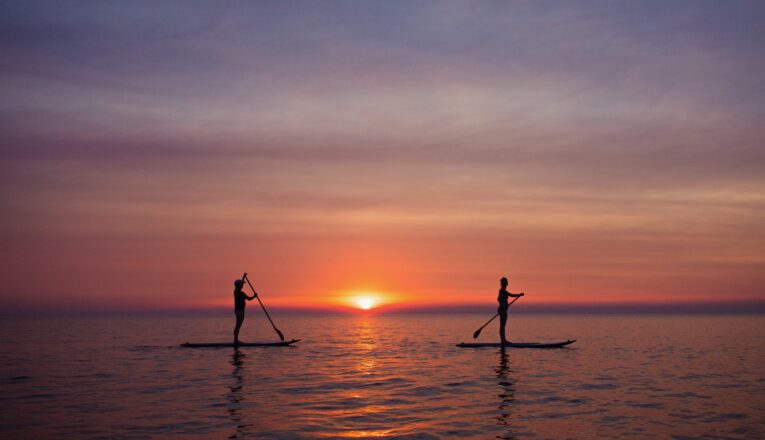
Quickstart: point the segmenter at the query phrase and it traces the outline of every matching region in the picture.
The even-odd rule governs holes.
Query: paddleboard
[[[565,340],[567,341],[551,342],[509,342],[503,345],[506,348],[559,348],[571,344],[577,340]],[[496,347],[503,347],[502,343],[496,342],[498,343],[463,343],[457,344],[458,347],[467,348]]]
[[[301,340],[299,339],[293,339],[288,341],[272,342],[254,342],[244,343],[237,344],[237,347],[259,347],[282,346],[288,346]],[[234,347],[235,343],[231,342],[207,343],[193,343],[188,342],[181,344],[181,347],[195,348],[214,347]]]

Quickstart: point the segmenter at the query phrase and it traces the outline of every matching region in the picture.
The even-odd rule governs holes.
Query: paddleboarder
[[[506,336],[507,311],[509,306],[508,302],[508,298],[511,297],[517,298],[518,297],[524,296],[524,293],[514,294],[507,290],[508,284],[508,279],[504,277],[500,279],[501,286],[498,297],[499,306],[497,310],[500,318],[500,328],[499,332],[502,344],[508,343]]]
[[[236,324],[234,331],[234,345],[242,344],[239,340],[239,332],[245,316],[245,312],[246,300],[249,301],[257,297],[257,293],[253,291],[253,295],[251,297],[246,295],[246,294],[242,289],[244,285],[244,279],[238,279],[234,281],[235,288],[234,293]]]

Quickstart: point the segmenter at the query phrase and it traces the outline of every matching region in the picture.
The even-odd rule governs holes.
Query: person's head
[[[241,290],[244,284],[244,281],[240,279],[238,279],[234,281],[234,283],[236,290]]]
[[[501,285],[502,288],[506,288],[508,285],[508,279],[506,277],[502,277],[500,281]]]

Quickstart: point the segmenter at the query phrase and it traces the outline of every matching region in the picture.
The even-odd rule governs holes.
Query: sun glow
[[[374,297],[370,295],[362,295],[354,298],[354,302],[357,307],[364,310],[368,310],[376,306],[379,301]]]

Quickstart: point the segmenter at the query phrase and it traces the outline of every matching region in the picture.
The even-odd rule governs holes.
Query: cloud
[[[639,284],[669,295],[708,295],[726,283],[737,283],[743,294],[761,294],[763,191],[765,164],[762,88],[763,8],[759,3],[583,4],[405,3],[204,4],[140,4],[66,5],[34,2],[9,4],[0,22],[0,82],[4,98],[0,105],[0,226],[9,281],[0,290],[7,304],[36,266],[52,266],[72,293],[82,278],[95,279],[77,296],[91,302],[106,273],[152,274],[145,283],[124,278],[126,293],[140,291],[140,303],[168,286],[162,278],[178,275],[184,265],[216,273],[196,279],[208,294],[239,258],[269,268],[264,282],[276,287],[289,273],[311,273],[322,293],[372,281],[391,290],[431,292],[420,279],[444,278],[455,291],[465,291],[511,266],[527,284],[544,275],[541,289],[551,296],[570,289],[607,295],[639,295]],[[236,237],[263,248],[261,256],[254,259],[239,248]],[[308,296],[307,287],[285,280],[296,297]]]

